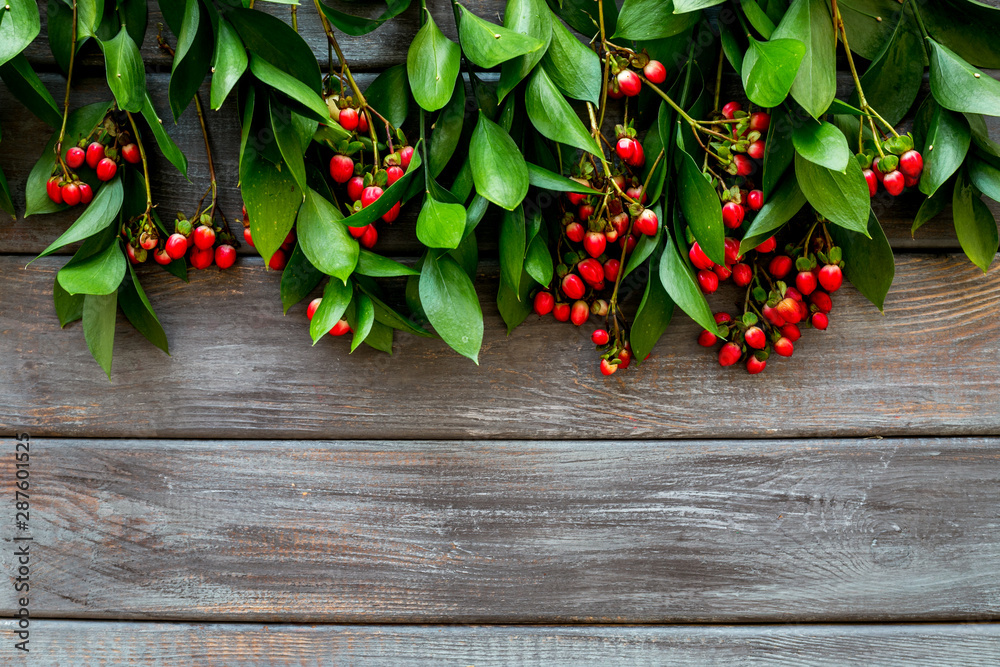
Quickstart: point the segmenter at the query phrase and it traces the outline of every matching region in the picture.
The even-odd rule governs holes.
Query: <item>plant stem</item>
[[[724,60],[724,50],[720,44],[720,49],[719,62],[717,70],[716,83],[714,94],[714,102],[713,111],[718,111],[721,91],[721,84]]]
[[[68,177],[68,170],[63,160],[62,153],[62,144],[65,136],[65,132],[68,119],[71,84],[73,73],[77,39],[77,0],[73,0],[72,13],[72,24],[70,56],[64,100],[64,108],[61,127],[58,139],[54,148],[57,159],[64,172],[64,176]]]
[[[148,163],[146,154],[143,143],[140,136],[133,117],[131,113],[126,111],[126,114],[130,122],[132,128],[135,141],[139,149],[142,163],[143,164],[144,180],[147,204],[145,215],[149,215],[152,209],[152,204]]]
[[[297,5],[291,5],[291,18],[293,30],[298,33],[297,18]]]
[[[214,216],[217,202],[217,181],[211,149],[202,107],[200,100],[200,95],[196,92],[194,99],[204,141],[210,175],[211,199],[211,204],[207,211],[210,216]]]
[[[644,193],[648,193],[648,188],[652,178],[658,165],[660,161],[665,155],[665,150],[661,149],[654,162],[652,166],[645,182],[643,185],[642,192]]]

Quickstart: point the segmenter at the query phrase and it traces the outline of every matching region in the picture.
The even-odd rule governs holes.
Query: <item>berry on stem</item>
[[[89,204],[93,197],[93,192],[91,187],[88,183],[81,182],[77,184],[79,188],[81,197],[81,202],[84,204]]]
[[[747,196],[747,202],[751,210],[758,211],[764,206],[764,196],[762,190],[751,190]]]
[[[756,251],[765,254],[772,252],[776,249],[777,243],[775,238],[771,237],[760,244],[755,248]]]
[[[567,297],[574,300],[580,299],[584,296],[586,289],[580,277],[575,274],[567,274],[563,279],[561,285],[562,290]]]
[[[765,142],[762,140],[757,140],[750,144],[747,149],[747,155],[752,158],[759,160],[764,158],[765,152]],[[743,176],[747,174],[739,174]]]
[[[105,152],[103,144],[97,142],[93,142],[86,148],[86,162],[91,169],[96,169],[101,160],[105,158]]]
[[[535,296],[533,304],[534,312],[540,316],[548,315],[553,309],[555,304],[553,295],[549,292],[545,291],[540,291]]]
[[[793,267],[793,262],[787,255],[778,255],[771,259],[768,266],[769,273],[776,278],[781,279],[790,273]]]
[[[704,293],[709,294],[713,293],[718,290],[719,282],[719,278],[713,271],[707,270],[700,270],[697,274],[697,279],[700,287]]]
[[[820,269],[818,279],[821,286],[828,292],[835,292],[841,287],[843,279],[843,273],[839,266],[830,264],[824,266]]]
[[[287,263],[287,258],[284,251],[278,249],[272,256],[268,264],[269,268],[273,270],[283,270]]]
[[[83,165],[86,158],[86,154],[84,150],[78,147],[72,147],[67,150],[66,161],[67,166],[71,169],[76,169]]]
[[[98,164],[96,168],[96,174],[99,180],[104,181],[108,181],[113,178],[117,170],[117,164],[109,158],[103,158]]]
[[[746,367],[749,374],[759,374],[766,368],[766,361],[760,360],[755,356],[751,355],[747,360]]]
[[[659,228],[659,222],[657,216],[652,210],[647,208],[641,212],[635,221],[633,228],[643,235],[651,236],[655,236]]]
[[[807,296],[813,293],[817,286],[817,277],[810,271],[801,271],[796,276],[796,287],[801,294]]]
[[[606,245],[606,238],[604,234],[600,232],[587,232],[584,238],[583,245],[585,251],[593,258],[597,258],[604,252]]]
[[[877,192],[879,181],[875,173],[872,169],[864,169],[863,172],[869,191],[870,197],[874,197]]]
[[[696,240],[689,251],[689,257],[693,265],[698,269],[704,270],[714,268],[714,263],[704,252]]]
[[[778,355],[786,357],[791,357],[794,351],[793,341],[786,337],[780,337],[774,344],[774,350]]]
[[[53,176],[46,182],[46,190],[50,199],[57,204],[63,204],[62,189],[59,183],[59,179],[57,176]]]
[[[353,202],[361,199],[364,188],[364,179],[360,176],[356,176],[348,180],[347,189],[348,198]]]
[[[609,335],[607,331],[603,329],[596,329],[592,334],[591,339],[594,344],[600,346],[606,345],[610,339]]]
[[[763,330],[756,326],[751,326],[744,332],[744,339],[749,346],[758,350],[763,349],[766,345],[766,336]]]
[[[794,324],[787,324],[779,328],[783,337],[793,343],[797,341],[801,336],[801,332],[798,326]]]
[[[734,229],[739,228],[743,221],[745,214],[743,207],[739,204],[731,201],[725,203],[722,208],[722,216],[724,224],[727,228]]]
[[[731,120],[733,119],[736,112],[742,109],[741,103],[735,101],[731,101],[724,105],[721,111],[722,114],[726,119]]]
[[[577,326],[580,326],[589,319],[590,313],[589,305],[584,300],[577,300],[572,304],[570,318],[573,324]]]
[[[608,359],[602,359],[600,363],[600,369],[601,373],[605,376],[609,376],[615,373],[618,369],[620,365],[624,366],[624,364],[615,364],[611,363]]]
[[[752,279],[752,271],[748,264],[739,263],[732,266],[732,276],[734,284],[740,287],[744,287],[750,283]]]
[[[233,246],[226,244],[222,244],[215,248],[214,258],[217,266],[221,269],[228,269],[235,263],[236,257],[236,251]]]
[[[897,196],[903,192],[905,185],[905,177],[900,171],[894,170],[884,175],[882,181],[885,188],[888,193],[893,196]]]
[[[825,313],[817,312],[812,315],[811,322],[813,327],[819,330],[824,330],[828,327],[829,321],[828,317]]]
[[[915,179],[920,176],[923,168],[923,161],[922,156],[918,151],[911,149],[903,154],[899,159],[899,169],[904,175]]]
[[[723,345],[719,352],[718,359],[721,366],[726,367],[730,366],[736,363],[742,355],[742,351],[740,347],[734,343],[730,342]]]
[[[186,237],[178,233],[173,233],[167,240],[165,244],[165,252],[174,260],[182,258],[188,250],[188,241]]]
[[[584,239],[586,232],[585,228],[579,222],[574,222],[565,227],[565,232],[568,239],[573,242],[580,242]]]
[[[322,301],[322,298],[315,298],[308,304],[307,311],[307,316],[309,320],[311,320]]]
[[[662,83],[665,81],[667,73],[663,64],[656,60],[650,60],[643,69],[644,76],[652,83],[657,85]]]
[[[354,163],[352,159],[345,155],[334,155],[330,161],[329,168],[331,176],[336,183],[340,184],[347,183],[353,177],[354,171]]]
[[[713,332],[706,329],[703,329],[698,338],[698,344],[704,347],[710,347],[717,342],[717,335]]]
[[[746,156],[739,154],[733,156],[733,161],[737,167],[737,176],[749,176],[754,170],[754,163]]]
[[[210,248],[214,245],[216,236],[214,231],[210,226],[204,225],[200,225],[194,229],[193,236],[194,245],[199,249],[205,250]]]
[[[122,146],[121,153],[122,157],[128,162],[132,164],[137,164],[141,162],[141,154],[138,147],[135,143],[130,143]]]
[[[749,127],[750,131],[766,132],[769,127],[771,119],[770,114],[766,112],[755,112],[750,115]]]
[[[65,185],[61,188],[61,195],[64,203],[69,206],[74,206],[80,203],[81,199],[81,195],[80,190],[77,184],[72,182]]]
[[[626,69],[621,71],[617,76],[618,89],[626,96],[631,97],[638,95],[641,89],[641,81],[637,74],[630,70]]]
[[[372,225],[368,225],[363,235],[360,237],[359,242],[361,246],[367,249],[372,249],[375,245],[377,243],[378,235],[376,228]]]
[[[564,322],[569,321],[571,308],[570,304],[564,303],[559,303],[554,306],[552,313],[554,317],[557,321]]]
[[[190,260],[193,267],[200,270],[207,269],[212,263],[214,259],[214,253],[211,248],[201,248],[196,247],[191,251]]]
[[[341,126],[346,130],[353,131],[358,128],[359,120],[359,115],[356,109],[349,107],[340,110],[338,121]]]

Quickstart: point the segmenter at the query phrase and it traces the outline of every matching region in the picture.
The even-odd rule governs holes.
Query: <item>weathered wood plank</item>
[[[484,626],[363,626],[216,624],[61,621],[34,621],[31,626],[31,662],[39,667],[65,665],[91,666],[110,665],[252,665],[327,664],[418,666],[427,664],[492,666],[601,664],[609,666],[690,665],[735,667],[745,665],[808,665],[816,667],[856,664],[916,667],[937,667],[948,664],[989,667],[1000,662],[1000,628],[995,624],[825,625],[772,626],[556,627]],[[0,621],[5,636],[13,631],[13,621]]]
[[[495,267],[479,282],[487,330],[478,366],[450,351],[442,342],[398,334],[392,357],[363,348],[348,356],[346,339],[325,340],[310,347],[303,303],[283,318],[278,295],[279,275],[261,270],[260,259],[246,259],[240,270],[195,272],[189,286],[153,267],[144,276],[146,290],[170,336],[174,357],[163,356],[128,326],[119,326],[111,384],[90,357],[77,323],[60,333],[51,300],[52,280],[63,259],[46,257],[23,270],[25,257],[0,257],[3,286],[0,317],[0,430],[26,429],[40,434],[94,437],[134,437],[481,438],[609,438],[992,434],[1000,432],[1000,368],[999,267],[984,276],[963,257],[897,256],[897,278],[883,316],[848,286],[838,293],[828,332],[807,331],[792,359],[774,361],[760,377],[718,367],[713,353],[696,345],[697,326],[680,313],[646,365],[605,378],[599,374],[589,329],[532,317],[508,338],[493,302]],[[729,296],[712,299],[723,309]]]
[[[51,440],[35,436],[31,439],[31,549],[38,567],[31,572],[31,612],[35,617],[68,618],[329,622],[576,623],[988,620],[1000,618],[1000,518],[995,509],[1000,477],[1000,438],[614,442],[334,441]],[[0,492],[13,497],[13,457],[4,457]],[[13,549],[0,553],[4,572],[15,571]],[[13,612],[9,594],[0,603],[5,617]],[[177,409],[177,419],[190,419],[193,410]],[[164,392],[162,402],[177,403],[176,397]]]

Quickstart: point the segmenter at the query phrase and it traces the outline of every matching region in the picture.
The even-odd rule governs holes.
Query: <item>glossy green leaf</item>
[[[795,177],[788,177],[774,192],[754,218],[752,223],[745,233],[740,245],[740,254],[744,254],[772,236],[799,212],[806,203],[806,197],[802,192]]]
[[[53,127],[61,127],[62,112],[23,54],[17,54],[0,67],[0,76],[10,93],[36,116]]]
[[[376,318],[367,337],[365,339],[364,343],[374,349],[385,353],[391,356],[393,343],[393,329],[382,323]]]
[[[215,30],[215,49],[213,53],[212,68],[212,77],[210,91],[210,105],[213,110],[219,110],[234,86],[238,83],[248,66],[248,60],[245,48],[234,27],[223,17],[219,17]]]
[[[153,309],[140,283],[133,267],[129,263],[128,272],[117,294],[118,305],[131,324],[148,340],[154,345],[169,355],[169,348],[166,334]]]
[[[303,197],[303,193],[288,170],[282,170],[261,156],[248,153],[240,163],[241,191],[251,225],[251,231],[255,246],[267,265],[275,251],[279,249],[293,225]]]
[[[699,325],[710,330],[717,328],[714,319],[713,313],[699,287],[693,271],[681,257],[665,225],[664,224],[665,247],[659,261],[658,272],[662,286],[672,300]]]
[[[818,118],[826,112],[836,93],[836,40],[831,15],[826,0],[794,0],[778,26],[769,39],[773,41],[788,38],[800,41],[804,46],[803,56],[790,89],[791,96],[814,118]]]
[[[128,31],[134,42],[138,45],[142,44],[145,36],[148,20],[148,8],[146,0],[119,0],[118,4],[120,17],[122,24]]]
[[[346,34],[354,36],[359,36],[367,34],[375,30],[387,21],[397,16],[410,6],[412,0],[387,0],[385,10],[375,18],[368,18],[356,16],[339,11],[322,3],[318,6],[333,25]]]
[[[445,106],[453,95],[458,77],[461,60],[461,49],[441,32],[428,11],[426,22],[413,39],[408,50],[407,59],[407,73],[413,97],[419,106],[428,111],[435,111]]]
[[[971,261],[985,273],[993,261],[998,248],[998,230],[997,223],[992,213],[981,199],[964,171],[959,173],[953,194],[952,207],[955,231],[962,248]]]
[[[778,39],[764,43],[750,37],[749,47],[744,57],[742,72],[742,78],[747,96],[754,103],[766,108],[775,107],[785,100],[797,75],[805,50],[803,43],[794,39]]]
[[[884,301],[893,281],[895,268],[895,259],[891,246],[874,213],[870,213],[866,235],[836,226],[829,227],[830,233],[837,245],[842,248],[845,263],[844,272],[849,281],[870,301],[881,311],[884,309]]]
[[[310,262],[322,272],[346,282],[357,265],[359,253],[359,245],[342,222],[343,216],[336,207],[312,189],[306,189],[305,198],[298,216],[297,231],[299,243]]]
[[[519,281],[519,286],[516,290],[501,277],[497,293],[497,308],[507,328],[508,337],[516,327],[523,323],[532,310],[532,301],[529,297],[530,291],[535,286],[529,275],[524,275]]]
[[[660,277],[651,272],[647,281],[643,297],[635,316],[629,334],[629,340],[636,361],[640,363],[649,355],[656,343],[666,330],[672,318],[674,307],[674,302],[663,286],[663,282]],[[657,266],[660,261],[660,256],[654,256],[650,261],[651,268]]]
[[[567,192],[602,195],[604,193],[584,185],[576,181],[531,163],[527,163],[529,182],[532,185],[543,189],[560,192]]]
[[[198,91],[212,64],[214,42],[212,25],[200,0],[186,0],[182,24],[178,38],[168,89],[171,111],[176,121]]]
[[[596,155],[601,155],[600,150],[590,133],[585,128],[582,122],[543,68],[538,68],[532,76],[525,93],[526,110],[533,125],[543,136],[555,142],[572,146]]]
[[[541,61],[542,66],[549,77],[562,93],[569,97],[598,105],[603,89],[603,74],[600,59],[594,51],[583,44],[558,20],[553,19],[551,23],[551,41]]]
[[[382,195],[374,202],[360,211],[342,219],[341,224],[347,227],[362,227],[375,221],[391,209],[394,204],[398,202],[407,191],[411,182],[420,170],[422,163],[420,155],[421,149],[419,141],[410,164],[405,173],[397,182],[385,189]]]
[[[913,105],[923,80],[925,56],[920,35],[912,20],[910,12],[903,12],[888,46],[868,68],[860,80],[867,100],[888,123],[895,125],[902,120]],[[851,99],[857,104],[856,92]]]
[[[47,0],[47,24],[46,37],[53,57],[59,68],[64,75],[68,72],[72,40],[73,20],[72,9],[62,0]],[[82,30],[79,36],[78,48],[85,40]]]
[[[501,276],[514,291],[518,291],[523,268],[526,249],[526,227],[523,207],[519,206],[512,211],[505,211],[501,219],[499,237],[499,247]]]
[[[33,41],[40,31],[40,18],[38,6],[35,0],[5,0],[3,11],[3,19],[0,23],[0,65],[4,64],[19,54]]]
[[[793,130],[792,141],[796,153],[805,159],[825,168],[840,172],[845,172],[848,162],[853,160],[853,155],[848,145],[845,135],[835,126],[825,121],[818,122],[807,120]],[[774,141],[781,141],[777,136]]]
[[[502,101],[531,71],[542,58],[549,46],[553,30],[552,25],[555,21],[544,0],[508,0],[505,10],[503,24],[506,29],[535,38],[541,42],[541,46],[535,50],[506,61],[502,65],[497,90],[498,99]]]
[[[919,190],[929,197],[956,172],[966,158],[971,142],[971,132],[965,117],[943,108],[930,99],[928,103],[928,111],[927,128],[921,152],[924,161],[924,165],[919,184]]]
[[[16,215],[11,195],[7,181],[2,169],[0,169],[0,208],[8,213],[12,218],[16,218]]]
[[[554,267],[551,253],[544,239],[540,236],[536,236],[530,241],[524,262],[524,269],[529,276],[542,285],[547,286],[551,283],[554,272]]]
[[[613,36],[618,39],[645,40],[661,39],[682,33],[694,25],[700,17],[700,12],[691,12],[680,14],[674,14],[675,0],[625,0],[620,11],[615,32]]]
[[[809,161],[796,154],[795,161],[795,173],[798,184],[809,203],[822,215],[835,224],[867,235],[870,199],[867,183],[856,160],[849,160],[847,170],[843,173],[825,168]]]
[[[314,345],[343,317],[352,300],[354,293],[352,284],[349,280],[345,283],[338,279],[331,278],[326,285],[320,305],[316,310],[310,323],[309,331]]]
[[[46,248],[37,258],[44,257],[67,245],[87,238],[108,227],[117,217],[123,203],[123,190],[120,175],[99,188],[91,203],[86,207],[80,217],[55,241]]]
[[[156,112],[148,93],[144,91],[144,101],[141,113],[147,123],[162,154],[186,177],[187,173],[187,158],[163,127],[162,120]]]
[[[726,0],[674,0],[674,14],[681,14],[698,10],[721,4]]]
[[[371,331],[375,320],[374,306],[370,298],[364,294],[359,294],[355,301],[356,305],[356,323],[350,351],[353,352],[367,337]]]
[[[547,0],[550,9],[568,25],[581,34],[589,38],[599,33],[599,20],[597,11],[599,4],[591,0]],[[601,4],[603,11],[603,17],[606,33],[610,35],[615,33],[619,14],[616,2],[605,2]]]
[[[260,11],[245,9],[235,9],[227,12],[225,16],[232,24],[244,44],[251,53],[251,69],[255,60],[263,60],[282,72],[304,84],[318,96],[322,93],[321,76],[318,63],[309,46],[288,24],[276,17]],[[281,87],[262,78],[265,82],[280,89]]]
[[[110,379],[117,310],[117,296],[115,292],[104,295],[87,294],[84,298],[82,321],[85,340],[92,355]]]
[[[1000,116],[1000,81],[970,65],[948,48],[932,40],[926,40],[931,47],[930,64],[930,88],[935,99],[942,107],[955,111]]]
[[[57,279],[65,290],[70,294],[104,295],[113,293],[120,285],[124,276],[127,263],[122,249],[118,243],[113,242],[102,251],[80,262],[70,262],[58,272]]]
[[[454,154],[461,138],[465,115],[466,90],[462,79],[458,78],[451,98],[439,113],[430,136],[428,148],[428,170],[432,178],[436,178],[444,169]]]
[[[470,140],[470,165],[477,192],[490,201],[508,210],[512,210],[518,206],[526,194],[529,186],[528,171],[525,161],[517,145],[504,129],[489,119],[480,111],[478,121]]]
[[[283,313],[287,313],[290,308],[307,297],[323,278],[324,274],[310,263],[303,251],[301,244],[296,244],[283,271],[280,286],[280,294],[283,307]]]
[[[277,145],[285,164],[301,190],[306,190],[306,174],[304,158],[305,147],[301,145],[299,137],[292,122],[292,115],[287,108],[280,104],[272,97],[270,101],[270,115],[271,127]]]
[[[723,225],[719,198],[713,187],[705,178],[692,157],[684,151],[679,151],[678,160],[678,185],[677,192],[681,209],[692,232],[704,251],[713,262],[720,264],[724,263],[724,244],[725,230]],[[679,304],[683,302],[675,297]]]
[[[107,82],[118,103],[119,107],[129,112],[139,112],[144,104],[146,89],[144,64],[138,48],[125,28],[122,28],[114,39],[100,43],[105,55]]]
[[[924,199],[915,217],[911,227],[911,237],[914,237],[918,229],[941,213],[950,204],[954,190],[953,184],[940,188],[932,195]]]
[[[766,39],[771,39],[776,27],[774,20],[765,11],[761,9],[756,0],[740,0],[739,4],[750,25]],[[720,20],[720,25],[724,22]]]
[[[381,323],[394,329],[411,333],[418,336],[432,338],[436,335],[414,324],[417,318],[407,318],[390,307],[378,298],[362,284],[360,286],[362,290],[373,302],[375,309],[375,316],[376,322]]]
[[[465,227],[466,213],[465,207],[461,204],[445,202],[435,199],[432,193],[428,192],[418,217],[416,227],[416,233],[418,240],[426,246],[432,248],[457,248],[462,239]]]
[[[902,6],[897,0],[838,0],[838,6],[848,34],[852,51],[869,60],[874,60],[883,50],[890,40]]]
[[[990,139],[988,129],[982,116],[978,114],[964,114],[971,130],[972,138],[973,143],[987,155],[1000,159],[1000,144]]]
[[[250,69],[254,76],[264,83],[273,87],[305,107],[316,119],[324,122],[329,120],[329,109],[321,97],[313,92],[310,87],[253,54],[250,60]]]
[[[517,57],[538,52],[544,47],[547,41],[528,35],[522,34],[486,21],[459,4],[461,18],[459,24],[459,37],[464,55],[473,63],[484,68],[491,68]]]
[[[967,0],[941,0],[937,2],[923,2],[918,5],[921,16],[930,35],[937,41],[946,45],[968,62],[979,67],[1000,68],[1000,45],[997,44],[996,35],[1000,33],[1000,12],[995,5],[990,7],[986,3]]]
[[[659,248],[664,234],[662,225],[655,236],[641,235],[637,244],[634,250],[629,257],[623,273],[623,280],[635,270]],[[659,218],[661,215],[661,209],[657,206],[653,209]]]
[[[84,301],[86,295],[81,294],[75,295],[71,295],[62,287],[57,279],[53,281],[53,297],[55,309],[60,322],[61,329],[70,323],[82,319]]]
[[[771,122],[768,134],[772,139],[765,142],[765,153],[763,161],[762,188],[766,200],[770,197],[781,178],[793,160],[795,151],[792,143],[786,139],[794,132],[790,116],[782,106],[771,110]]]
[[[365,98],[368,104],[388,120],[393,127],[401,127],[407,118],[410,104],[410,94],[405,65],[399,64],[383,71],[376,78],[364,91]],[[381,131],[380,136],[384,138],[384,124],[376,119],[375,126]]]
[[[447,256],[436,258],[433,250],[425,257],[419,281],[419,295],[423,309],[438,335],[458,353],[471,359],[478,365],[478,354],[482,343],[483,331],[483,318],[479,300],[472,282],[456,261]]]
[[[362,248],[360,252],[357,266],[355,272],[362,275],[373,277],[393,277],[419,275],[420,272],[396,261]]]
[[[982,192],[987,196],[996,201],[1000,202],[1000,169],[993,165],[983,160],[972,158],[967,165],[970,181]]]

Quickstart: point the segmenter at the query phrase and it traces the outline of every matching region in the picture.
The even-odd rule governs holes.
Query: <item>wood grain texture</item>
[[[143,273],[146,290],[170,337],[173,358],[157,351],[128,326],[119,326],[111,384],[91,359],[77,323],[60,333],[51,300],[52,280],[63,259],[45,258],[24,269],[24,257],[0,258],[4,292],[0,302],[0,430],[85,437],[493,438],[641,438],[994,434],[1000,432],[1000,368],[999,267],[984,276],[962,256],[897,256],[897,277],[883,316],[848,285],[837,294],[828,332],[806,331],[793,359],[773,361],[760,377],[718,367],[714,353],[696,345],[698,327],[680,313],[646,365],[604,379],[587,329],[533,316],[508,338],[493,302],[496,268],[487,266],[478,286],[486,319],[486,334],[478,368],[439,341],[398,334],[392,358],[363,347],[349,356],[347,339],[326,339],[310,347],[304,302],[282,317],[277,273],[263,271],[259,259],[246,259],[238,270],[195,272],[189,286],[153,266]],[[736,294],[712,299],[722,309]]]
[[[33,563],[31,610],[34,617],[305,622],[581,623],[992,620],[1000,619],[1000,520],[995,507],[1000,477],[1000,438],[627,442],[321,441],[62,440],[31,437]],[[0,492],[11,498],[13,457],[4,457]],[[0,552],[2,571],[13,572],[13,549]],[[0,600],[3,616],[12,614],[10,593]]]
[[[819,667],[853,665],[879,665],[883,667],[939,667],[943,664],[991,667],[1000,661],[1000,630],[996,624],[922,624],[859,626],[852,625],[603,627],[431,626],[367,626],[215,624],[60,621],[33,621],[31,628],[31,664],[41,667],[71,665],[82,667],[112,665],[175,666],[254,665],[368,665],[421,666],[426,664],[487,667],[505,667],[512,664],[544,666],[594,664],[631,667],[685,665],[744,667],[765,665]],[[0,626],[6,636],[13,623],[3,619]]]

